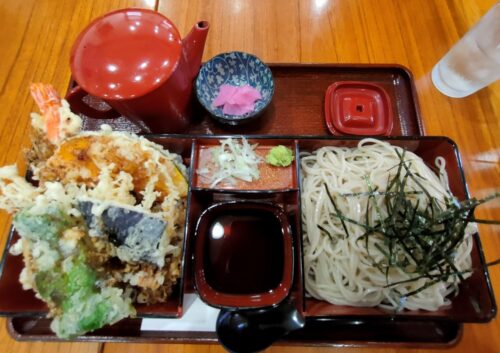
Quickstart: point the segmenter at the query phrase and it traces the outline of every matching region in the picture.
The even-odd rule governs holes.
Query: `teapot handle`
[[[77,85],[70,90],[67,94],[65,98],[68,102],[70,106],[72,111],[76,113],[85,115],[87,117],[95,119],[112,119],[117,118],[121,116],[121,114],[111,107],[106,110],[99,110],[92,107],[84,101],[84,98],[89,95],[84,89]],[[100,102],[105,103],[105,102],[97,98]]]

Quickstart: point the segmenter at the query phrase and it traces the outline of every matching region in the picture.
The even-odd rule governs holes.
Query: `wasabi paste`
[[[272,148],[266,157],[266,162],[271,165],[275,166],[286,167],[290,165],[294,159],[293,152],[292,150],[282,145],[277,146]]]

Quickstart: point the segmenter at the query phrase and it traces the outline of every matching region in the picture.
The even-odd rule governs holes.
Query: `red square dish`
[[[287,297],[293,284],[293,250],[291,229],[284,211],[277,205],[265,202],[243,201],[231,201],[212,205],[202,213],[197,223],[195,245],[193,256],[195,285],[201,299],[210,305],[230,309],[238,309],[259,308],[277,305]]]
[[[330,85],[327,90],[325,100],[325,114],[327,126],[332,134],[337,135],[347,134],[350,135],[364,135],[368,136],[387,135],[391,134],[393,126],[393,116],[388,94],[383,88],[376,84],[367,82],[345,81],[341,81]]]

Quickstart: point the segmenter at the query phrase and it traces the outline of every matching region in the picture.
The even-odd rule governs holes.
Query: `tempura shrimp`
[[[44,123],[47,138],[51,143],[56,144],[60,141],[60,126],[61,122],[60,109],[62,105],[61,99],[59,95],[52,85],[40,83],[32,83],[30,86],[30,91],[32,96],[40,110]]]

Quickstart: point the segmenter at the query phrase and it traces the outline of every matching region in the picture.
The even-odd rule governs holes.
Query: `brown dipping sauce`
[[[269,291],[277,287],[283,279],[284,251],[283,236],[280,222],[272,212],[255,209],[229,209],[221,215],[215,215],[208,228],[205,244],[205,261],[204,265],[207,284],[217,291],[229,294],[256,294]]]

